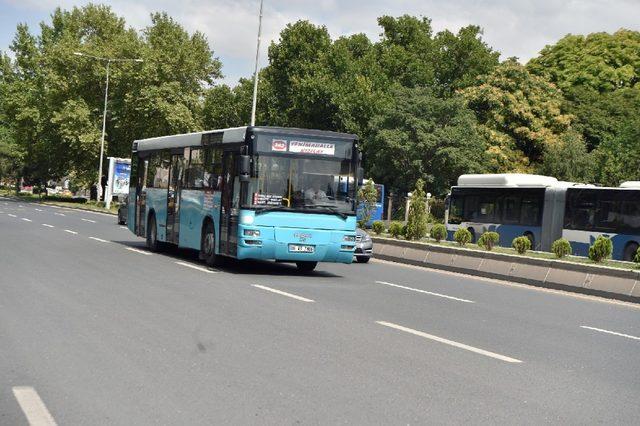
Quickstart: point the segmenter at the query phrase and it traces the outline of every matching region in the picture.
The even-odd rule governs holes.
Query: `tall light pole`
[[[258,67],[260,47],[261,35],[262,20],[263,12],[263,0],[261,0],[260,3],[259,24],[258,33],[256,54],[254,74],[254,79],[253,98],[252,105],[251,122],[251,126],[255,126],[255,119],[257,98],[258,80]]]
[[[104,100],[102,131],[100,151],[99,164],[97,179],[97,201],[100,201],[102,194],[102,190],[101,181],[103,164],[104,148],[106,125],[107,104],[108,98],[109,78],[110,66],[111,62],[143,62],[143,60],[139,58],[108,58],[95,56],[79,52],[72,52],[77,56],[87,57],[93,59],[106,62],[106,82]]]

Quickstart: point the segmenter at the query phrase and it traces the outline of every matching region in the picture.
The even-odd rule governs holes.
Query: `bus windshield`
[[[355,184],[354,173],[351,158],[309,158],[286,155],[279,155],[259,154],[254,157],[254,172],[249,187],[249,203],[252,208],[286,208],[298,211],[329,212],[344,214],[355,214]]]

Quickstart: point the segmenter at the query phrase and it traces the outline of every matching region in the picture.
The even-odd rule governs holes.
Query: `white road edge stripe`
[[[22,220],[28,222],[32,222],[32,220],[27,218],[21,218]]]
[[[12,388],[14,395],[26,417],[29,424],[33,426],[55,426],[56,423],[37,392],[32,387],[26,386],[17,386]]]
[[[53,228],[54,228],[54,226],[49,224],[43,223],[42,225],[46,227]]]
[[[78,233],[75,231],[70,230],[66,229],[64,231],[71,234],[77,235]]]
[[[101,242],[106,243],[110,242],[109,241],[96,237],[91,237],[93,236],[89,237],[89,239],[90,239]]]
[[[96,223],[96,221],[88,219],[82,218],[80,219],[83,221],[84,221],[92,223]]]
[[[626,334],[610,331],[598,328],[586,326],[579,326],[582,328],[601,332],[614,335],[631,339],[636,340],[640,340],[640,337],[638,337]]]
[[[517,359],[495,353],[461,343],[453,341],[429,334],[396,324],[383,321],[376,321],[378,324],[422,337],[472,352],[507,362],[512,363],[522,363],[522,361]]]
[[[202,272],[209,273],[217,273],[217,271],[210,270],[206,268],[191,264],[186,262],[176,261],[175,263],[179,265],[185,266]]]
[[[131,247],[127,247],[126,249],[130,251],[146,255],[152,255],[152,253],[145,251],[141,250]]]
[[[271,292],[288,297],[301,301],[306,302],[314,302],[314,300],[313,300],[299,296],[289,293],[268,287],[255,284],[251,286],[258,288]]]
[[[476,303],[470,300],[459,298],[438,293],[428,291],[409,287],[404,286],[388,282],[382,281],[376,281],[377,284],[380,284],[412,291],[431,295],[444,298],[458,301],[468,303]]]

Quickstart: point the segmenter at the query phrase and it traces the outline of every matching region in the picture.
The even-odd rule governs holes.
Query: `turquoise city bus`
[[[300,270],[312,271],[319,262],[352,263],[356,236],[356,190],[360,174],[358,140],[356,135],[316,130],[271,127],[240,127],[138,140],[133,143],[128,215],[128,228],[137,235],[146,238],[147,247],[156,251],[165,244],[198,250],[202,259],[212,266],[222,257],[242,259],[267,259],[296,263]]]

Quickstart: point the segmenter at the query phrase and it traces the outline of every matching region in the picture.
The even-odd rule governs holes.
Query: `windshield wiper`
[[[347,214],[338,210],[335,206],[327,205],[319,205],[315,204],[309,205],[305,204],[304,207],[306,208],[310,208],[325,209],[339,216],[343,219],[347,219]]]
[[[288,209],[288,207],[281,205],[277,205],[279,206],[272,206],[261,208],[255,210],[255,215],[257,215],[265,213],[271,211],[279,210],[284,209]]]

